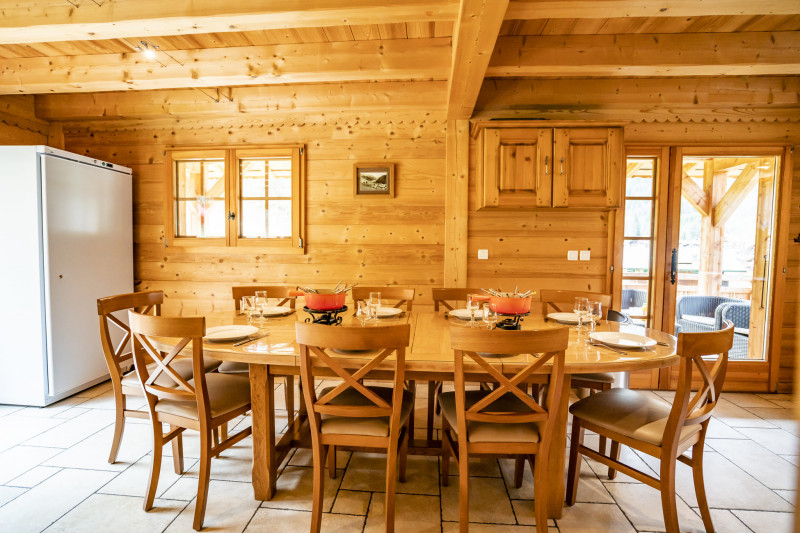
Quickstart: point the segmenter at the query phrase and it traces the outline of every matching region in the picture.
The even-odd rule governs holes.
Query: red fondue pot
[[[302,291],[290,291],[290,295],[299,296],[304,296],[306,305],[309,309],[323,311],[339,309],[345,305],[346,292],[337,293],[321,292],[317,294],[313,293],[306,293]]]
[[[521,315],[529,312],[531,304],[531,297],[501,297],[495,296],[473,295],[476,300],[489,302],[491,309],[497,313],[505,315]]]

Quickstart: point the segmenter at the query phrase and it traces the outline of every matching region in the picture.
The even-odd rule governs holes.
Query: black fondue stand
[[[346,305],[340,308],[331,310],[320,310],[312,309],[306,306],[302,309],[311,315],[311,317],[305,319],[305,322],[311,322],[316,324],[335,325],[341,325],[342,321],[342,316],[339,315],[348,309]]]
[[[522,317],[527,316],[531,313],[527,312],[525,313],[510,314],[500,313],[496,315],[510,317],[503,320],[497,322],[496,328],[506,330],[520,330],[522,326],[521,327]]]

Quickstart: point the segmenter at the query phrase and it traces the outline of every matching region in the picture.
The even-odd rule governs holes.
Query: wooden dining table
[[[296,413],[292,405],[288,405],[289,423],[287,432],[276,442],[275,415],[275,377],[299,376],[299,349],[295,339],[295,323],[311,316],[299,309],[286,316],[271,318],[262,326],[263,337],[239,346],[228,343],[204,343],[204,356],[226,361],[249,363],[252,406],[253,459],[252,481],[256,500],[269,500],[275,493],[278,467],[292,448],[309,444],[301,438],[305,416],[302,409]],[[597,326],[597,331],[619,331],[645,335],[661,343],[646,350],[628,350],[623,354],[606,347],[589,345],[586,334],[570,327],[570,342],[566,354],[563,391],[555,406],[555,429],[549,464],[548,515],[552,518],[560,518],[564,501],[564,473],[570,374],[579,373],[633,371],[665,367],[677,363],[676,338],[660,331],[620,323],[601,321]],[[470,323],[433,310],[432,306],[415,306],[413,311],[407,311],[396,317],[369,322],[364,326],[348,311],[342,320],[345,326],[374,327],[406,322],[411,325],[410,345],[406,353],[406,379],[410,381],[453,381],[453,353],[449,345],[449,327],[470,327]],[[493,365],[511,376],[529,364],[533,355],[497,356]],[[206,327],[247,323],[247,317],[237,311],[214,312],[206,316]],[[538,329],[565,326],[536,316],[523,318],[522,329]],[[476,365],[471,368],[465,366],[468,381],[481,382],[490,381],[490,376]],[[411,449],[435,455],[439,451],[427,441]],[[391,377],[387,369],[384,376],[380,365],[371,376],[378,379]],[[546,374],[531,376],[531,382],[546,380]],[[163,339],[164,346],[170,346],[170,339]],[[476,321],[475,327],[482,327],[481,323]]]

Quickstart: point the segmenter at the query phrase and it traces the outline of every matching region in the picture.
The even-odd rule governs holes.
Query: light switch
[[[481,260],[485,260],[489,258],[489,253],[488,249],[479,249],[478,252],[478,259]]]
[[[586,261],[590,260],[590,251],[588,250],[584,250],[580,251],[580,260],[582,261]]]
[[[579,256],[578,251],[570,250],[567,255],[567,259],[570,261],[577,261]]]

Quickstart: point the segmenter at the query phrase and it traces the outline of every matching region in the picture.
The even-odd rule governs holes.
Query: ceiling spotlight
[[[156,58],[156,51],[158,50],[158,46],[151,44],[146,41],[142,40],[139,46],[135,46],[136,50],[141,51],[147,59],[151,59],[151,60]]]

